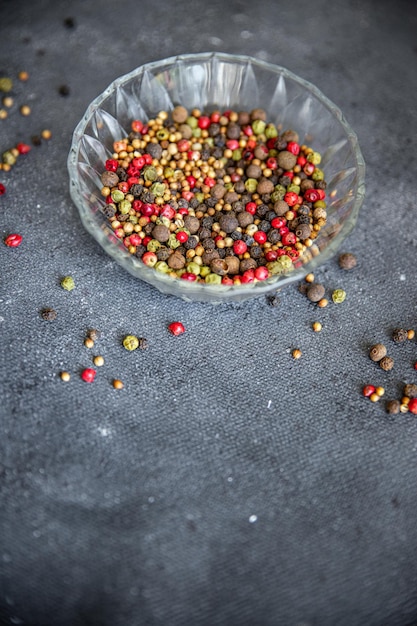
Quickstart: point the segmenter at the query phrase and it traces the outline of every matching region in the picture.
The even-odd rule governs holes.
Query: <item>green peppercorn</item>
[[[211,271],[209,266],[205,265],[204,265],[200,267],[200,276],[204,277],[203,278],[207,277],[208,273],[209,275]]]
[[[165,261],[159,261],[154,265],[154,269],[159,272],[162,273],[167,273],[171,270],[170,269],[168,265]]]
[[[160,182],[154,182],[150,188],[150,192],[154,194],[154,195],[158,197],[163,196],[166,190],[166,186],[164,183]]]
[[[337,289],[333,291],[332,295],[332,299],[334,303],[343,303],[346,298],[346,292],[342,289]]]
[[[5,163],[12,166],[13,165],[16,163],[16,158],[12,153],[11,151],[5,151],[2,156],[3,163]]]
[[[198,125],[198,119],[193,116],[189,116],[186,120],[186,124],[192,128],[193,129],[197,127]]]
[[[169,137],[169,133],[168,129],[164,128],[162,128],[156,132],[156,136],[159,142],[160,141],[164,141],[168,139]]]
[[[124,199],[125,195],[123,192],[118,189],[116,189],[111,192],[111,197],[113,201],[113,202],[118,203],[122,201]]]
[[[255,119],[252,123],[252,128],[255,135],[259,135],[263,133],[264,132],[266,127],[266,123],[263,120],[259,119]]]
[[[75,285],[74,279],[70,276],[66,276],[61,280],[61,284],[60,282],[62,288],[68,291],[70,291],[74,289]]]
[[[317,165],[321,163],[321,157],[320,153],[313,151],[314,152],[310,152],[307,156],[307,161],[314,164],[315,165]]]
[[[131,202],[125,199],[123,199],[119,204],[118,206],[119,210],[120,213],[124,215],[128,214],[131,208]]]
[[[143,174],[142,174],[145,181],[149,181],[151,182],[156,180],[158,176],[158,174],[156,168],[152,166],[146,166],[143,170]]]
[[[133,351],[137,349],[139,346],[139,342],[138,337],[131,335],[129,335],[124,337],[123,344],[124,348],[129,351]]]
[[[265,127],[265,135],[267,139],[269,139],[274,138],[278,136],[278,132],[274,124],[270,123]]]
[[[7,77],[0,77],[0,91],[6,93],[12,90],[13,86],[13,83],[11,79]]]
[[[312,180],[316,181],[320,181],[324,179],[324,174],[322,170],[316,167],[311,176]]]
[[[244,184],[246,189],[249,193],[255,193],[257,186],[258,183],[256,179],[252,178],[248,178],[245,182]]]
[[[147,246],[147,250],[151,252],[157,252],[160,248],[162,244],[156,239],[152,239],[148,242]]]
[[[222,279],[220,275],[213,273],[208,273],[205,278],[205,282],[209,284],[221,284],[221,281]]]
[[[287,189],[288,192],[293,192],[297,194],[297,196],[300,192],[300,185],[290,184]]]
[[[232,153],[232,160],[237,161],[239,161],[242,157],[242,151],[238,149],[234,149]]]
[[[197,275],[199,275],[201,270],[201,266],[196,263],[191,261],[191,262],[188,263],[186,267],[187,272]]]

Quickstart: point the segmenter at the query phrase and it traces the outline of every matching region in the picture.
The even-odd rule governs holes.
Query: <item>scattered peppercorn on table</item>
[[[45,0],[41,3],[0,3],[0,79],[0,624],[40,626],[240,626],[248,624],[271,626],[403,626],[416,623],[417,348],[415,187],[413,127],[417,81],[415,42],[417,7],[408,2],[406,19],[395,3],[245,3],[175,4],[75,0],[66,4]],[[357,134],[367,165],[367,195],[354,230],[333,257],[283,289],[246,302],[212,305],[168,296],[126,272],[112,260],[85,230],[69,195],[66,162],[73,132],[88,105],[114,80],[143,64],[166,57],[207,50],[243,55],[282,65],[312,83],[338,105]],[[82,141],[87,195],[97,194],[105,232],[139,265],[180,286],[214,289],[264,284],[287,263],[293,270],[331,223],[331,210],[344,205],[338,191],[354,173],[344,167],[341,146],[333,146],[333,157],[317,147],[317,136],[329,147],[332,129],[316,117],[311,101],[292,92],[285,79],[274,92],[276,110],[285,111],[285,97],[303,113],[300,127],[275,125],[261,97],[267,81],[259,78],[245,108],[235,108],[236,96],[252,82],[251,69],[235,76],[228,105],[202,101],[198,88],[191,106],[184,106],[184,93],[202,81],[197,67],[182,74],[172,107],[163,90],[179,77],[169,73],[160,78],[157,107],[147,89],[150,118],[131,106],[123,84],[108,115],[91,113],[90,138]],[[225,86],[231,83],[226,67],[219,58],[212,64]],[[111,138],[105,147],[93,138],[98,127]],[[148,88],[151,76],[144,74],[141,85]],[[120,129],[113,120],[130,120]]]

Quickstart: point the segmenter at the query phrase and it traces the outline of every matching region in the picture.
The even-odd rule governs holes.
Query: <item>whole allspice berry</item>
[[[392,369],[394,365],[394,361],[391,357],[387,356],[384,356],[379,362],[380,367],[385,371],[388,371]]]
[[[386,356],[387,352],[385,345],[379,343],[372,346],[371,347],[369,353],[370,359],[376,362],[378,362],[379,361]]]
[[[357,264],[357,260],[355,255],[351,253],[342,253],[339,257],[339,267],[342,269],[346,270],[350,270],[354,268]]]
[[[408,397],[409,398],[416,398],[417,396],[417,385],[415,384],[406,384],[404,388],[404,396]]]
[[[317,302],[321,300],[324,296],[325,292],[325,290],[324,286],[318,283],[312,283],[307,289],[306,294],[308,299],[313,302]]]
[[[404,329],[400,328],[394,329],[392,335],[392,339],[396,342],[403,342],[407,340],[408,338],[408,331]]]
[[[397,414],[400,412],[400,408],[401,404],[399,400],[388,400],[386,403],[386,409],[387,413],[392,414]]]

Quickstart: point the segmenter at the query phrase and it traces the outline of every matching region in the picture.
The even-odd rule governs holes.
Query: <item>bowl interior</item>
[[[83,224],[109,254],[134,275],[152,284],[160,290],[186,299],[217,302],[231,300],[242,300],[263,294],[300,278],[333,255],[354,226],[364,195],[364,180],[365,166],[356,136],[344,118],[340,110],[315,87],[284,68],[247,57],[213,53],[180,56],[145,65],[116,80],[99,96],[93,101],[75,130],[68,160],[71,195],[79,210]],[[100,179],[105,160],[113,153],[113,142],[127,136],[133,119],[147,120],[163,110],[171,111],[179,103],[189,109],[196,107],[202,110],[229,109],[240,111],[261,107],[266,110],[269,120],[283,130],[290,128],[298,132],[301,141],[322,154],[322,167],[327,183],[327,221],[312,245],[301,258],[302,263],[288,274],[275,276],[265,281],[239,286],[207,285],[174,279],[145,266],[141,260],[130,254],[112,232],[102,211],[106,203],[100,192],[102,185]]]

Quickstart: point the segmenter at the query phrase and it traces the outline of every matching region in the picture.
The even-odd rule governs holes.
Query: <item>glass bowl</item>
[[[354,226],[364,197],[365,164],[355,134],[338,108],[314,86],[282,67],[248,57],[217,53],[201,53],[173,57],[144,65],[117,79],[90,104],[74,132],[68,163],[71,197],[78,208],[83,225],[110,256],[136,277],[151,284],[162,292],[185,299],[217,303],[231,301],[241,301],[271,292],[303,277],[333,256]],[[250,111],[261,106],[267,113],[268,120],[284,130],[292,129],[298,132],[301,141],[321,153],[326,182],[327,219],[318,236],[290,272],[253,283],[229,286],[189,282],[156,271],[131,254],[115,236],[103,211],[105,201],[101,194],[102,184],[100,178],[105,162],[113,153],[113,142],[129,135],[131,120],[138,119],[144,121],[155,116],[160,110],[171,111],[178,103],[190,109]]]

